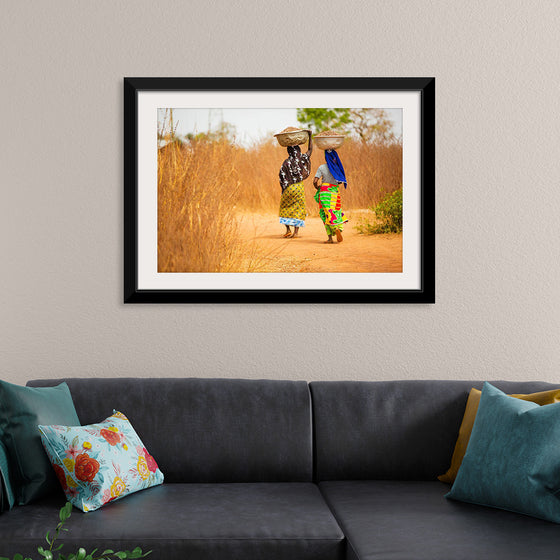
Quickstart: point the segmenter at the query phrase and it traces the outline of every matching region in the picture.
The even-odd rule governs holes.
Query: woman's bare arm
[[[310,130],[308,130],[309,140],[308,146],[308,150],[306,153],[306,155],[310,157],[312,153],[313,149],[312,136],[312,134]]]

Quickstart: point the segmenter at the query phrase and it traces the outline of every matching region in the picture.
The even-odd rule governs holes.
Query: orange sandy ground
[[[240,234],[252,257],[255,272],[350,272],[373,273],[402,272],[402,234],[390,234],[368,235],[359,234],[354,227],[365,211],[350,211],[345,213],[349,221],[344,227],[342,243],[326,244],[327,235],[323,224],[319,217],[308,217],[305,222],[305,227],[300,228],[300,237],[295,239],[284,239],[285,226],[279,223],[277,214],[244,214],[238,215]]]

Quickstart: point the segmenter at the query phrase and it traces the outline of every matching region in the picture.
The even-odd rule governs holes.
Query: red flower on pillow
[[[75,466],[75,474],[76,478],[82,481],[88,482],[92,481],[99,470],[100,465],[98,461],[88,456],[86,452],[78,455],[76,459]]]
[[[53,468],[58,479],[62,487],[64,492],[66,492],[68,488],[67,485],[65,472],[63,468],[56,464],[52,464]]]
[[[155,472],[158,468],[157,462],[155,460],[148,452],[146,448],[143,448],[143,452],[150,472]]]
[[[104,428],[100,430],[100,435],[112,446],[114,446],[121,442],[121,434],[115,431]]]

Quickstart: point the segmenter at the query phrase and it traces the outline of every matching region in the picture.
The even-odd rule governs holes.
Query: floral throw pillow
[[[84,512],[95,510],[109,502],[145,488],[161,484],[164,477],[153,457],[148,452],[126,416],[115,410],[113,415],[99,423],[86,426],[38,426],[41,433],[41,440],[56,474],[69,501]]]

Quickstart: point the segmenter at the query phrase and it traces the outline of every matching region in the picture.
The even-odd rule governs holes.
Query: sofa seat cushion
[[[443,497],[450,487],[439,482],[418,481],[334,481],[320,483],[320,489],[329,504],[348,540],[348,560],[471,560],[475,558],[498,560],[540,560],[557,559],[560,548],[560,532],[556,524],[511,512],[448,500]]]
[[[317,486],[311,483],[250,483],[196,484],[177,483],[158,486],[126,497],[94,512],[84,513],[74,509],[66,526],[70,529],[64,536],[63,555],[73,551],[76,546],[84,546],[89,553],[93,548],[131,549],[139,545],[144,551],[153,550],[148,558],[155,560],[247,560],[255,558],[297,560],[340,560],[344,558],[345,542],[342,532],[325,502]],[[47,530],[53,530],[57,522],[58,509],[64,504],[51,499],[15,509],[0,516],[0,556],[11,556],[17,552],[35,557],[37,545],[44,545],[44,536]]]

